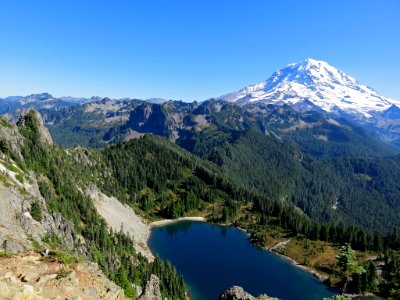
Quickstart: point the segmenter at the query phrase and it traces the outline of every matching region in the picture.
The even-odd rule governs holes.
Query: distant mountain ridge
[[[46,124],[56,142],[68,147],[76,145],[98,147],[138,138],[146,134],[154,134],[167,138],[192,152],[196,152],[195,140],[201,138],[210,150],[216,145],[224,142],[227,135],[236,134],[252,128],[264,135],[289,143],[294,143],[303,151],[314,156],[334,157],[339,156],[387,156],[395,153],[394,149],[377,140],[363,128],[344,118],[334,118],[319,111],[299,112],[287,105],[282,106],[270,105],[248,105],[244,107],[225,101],[208,100],[201,103],[187,103],[179,101],[170,101],[160,104],[137,100],[116,100],[105,99],[64,108],[58,110],[46,109],[41,111]]]
[[[48,93],[40,93],[38,94],[33,94],[25,96],[11,96],[4,98],[0,98],[0,115],[6,115],[7,119],[11,121],[15,121],[19,119],[20,114],[27,111],[32,108],[39,111],[44,110],[56,110],[70,107],[78,105],[83,105],[87,103],[99,102],[105,100],[115,102],[121,102],[135,100],[135,99],[126,98],[122,99],[111,99],[107,97],[93,96],[89,98],[81,97],[64,96],[62,97],[55,97]],[[168,100],[160,98],[148,98],[150,99],[142,100],[150,103],[156,103],[161,104],[168,101]]]
[[[224,107],[229,103],[242,107],[244,111],[228,108],[234,115],[228,116],[217,111],[213,112],[232,120],[236,118],[236,126],[244,120],[247,113],[256,114],[257,118],[245,122],[247,126],[256,126],[265,131],[267,119],[269,133],[282,137],[284,126],[279,125],[279,120],[288,126],[285,130],[293,135],[303,135],[308,130],[314,132],[307,138],[309,146],[313,136],[319,144],[328,138],[327,129],[332,142],[339,137],[331,134],[335,131],[332,121],[342,123],[339,132],[350,124],[360,126],[368,131],[374,138],[400,150],[400,102],[381,95],[371,88],[363,85],[350,76],[322,61],[307,59],[301,62],[292,64],[275,72],[269,79],[235,92],[217,98],[213,109]],[[17,96],[0,99],[0,115],[6,115],[7,120],[16,121],[21,113],[33,108],[43,113],[48,126],[59,126],[63,135],[69,130],[75,134],[76,138],[72,138],[67,144],[92,140],[93,135],[97,135],[96,141],[89,145],[99,145],[98,137],[108,142],[117,140],[116,135],[125,134],[127,138],[135,138],[146,133],[152,133],[178,140],[179,134],[188,129],[202,130],[210,124],[210,106],[208,101],[191,103],[154,98],[143,100],[125,98],[120,100],[100,97],[83,98],[69,97],[56,98],[46,92],[23,97]],[[293,113],[286,109],[283,110],[289,115],[275,114],[276,120],[272,120],[270,114],[272,110],[268,105],[275,107],[288,107],[298,112],[306,114],[304,120],[289,118]],[[311,119],[314,111],[330,121],[330,125],[306,121]],[[67,127],[62,128],[61,119],[68,120]],[[316,153],[322,153],[327,150],[324,145]],[[271,124],[281,131],[271,130]],[[51,112],[61,110],[61,114]],[[324,127],[321,133],[318,126]],[[83,131],[84,137],[78,137]],[[300,123],[294,124],[294,119]],[[120,130],[115,130],[118,126]]]
[[[13,96],[1,99],[0,100],[0,115],[8,114],[8,118],[14,121],[18,119],[20,114],[32,108],[37,110],[48,109],[58,109],[64,107],[72,106],[78,104],[83,104],[91,99],[69,97],[65,97],[55,98],[51,94],[47,93],[42,93],[38,94],[34,94],[26,96]]]

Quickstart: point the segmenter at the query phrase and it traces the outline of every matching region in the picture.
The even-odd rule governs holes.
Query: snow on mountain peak
[[[275,72],[270,78],[263,82],[249,86],[239,91],[228,94],[218,98],[219,99],[234,102],[243,105],[254,102],[258,102],[281,105],[283,104],[294,105],[305,101],[309,101],[320,108],[328,112],[333,112],[342,111],[355,116],[369,118],[372,111],[382,111],[388,109],[392,104],[400,105],[400,102],[380,95],[372,89],[357,82],[354,78],[335,68],[323,61],[308,58],[303,61],[290,64],[286,67]]]

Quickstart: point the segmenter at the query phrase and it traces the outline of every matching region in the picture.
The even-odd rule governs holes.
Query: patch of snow
[[[339,202],[337,199],[335,203],[332,207],[333,210],[337,210],[339,203]]]

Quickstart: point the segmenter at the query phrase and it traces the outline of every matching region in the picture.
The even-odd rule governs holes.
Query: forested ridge
[[[303,153],[296,148],[275,138],[260,134],[257,130],[250,128],[243,132],[226,132],[225,135],[219,133],[214,142],[215,130],[205,130],[193,136],[189,143],[181,145],[187,147],[197,155],[215,163],[238,185],[274,200],[283,200],[289,203],[293,203],[314,220],[321,222],[333,222],[361,226],[370,231],[388,232],[400,226],[400,207],[399,203],[400,187],[400,160],[399,156],[389,157],[350,157],[316,158]]]

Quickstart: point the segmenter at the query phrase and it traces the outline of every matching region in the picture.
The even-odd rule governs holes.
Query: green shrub
[[[42,211],[40,206],[38,202],[37,201],[32,204],[30,213],[33,219],[39,222],[42,220]]]
[[[8,121],[3,118],[5,117],[0,117],[0,126],[7,128],[11,128],[12,126]]]
[[[52,234],[46,234],[42,239],[43,242],[47,244],[52,248],[57,248],[62,244],[63,240],[58,236],[54,233],[50,233]]]
[[[21,183],[23,183],[24,182],[23,175],[22,175],[19,173],[18,172],[15,176],[16,179]]]
[[[54,259],[58,261],[63,264],[71,264],[76,263],[81,261],[81,258],[76,256],[71,255],[66,252],[59,250],[52,250],[49,252],[49,256]]]
[[[13,255],[7,252],[0,251],[0,258],[11,258],[12,256]]]

